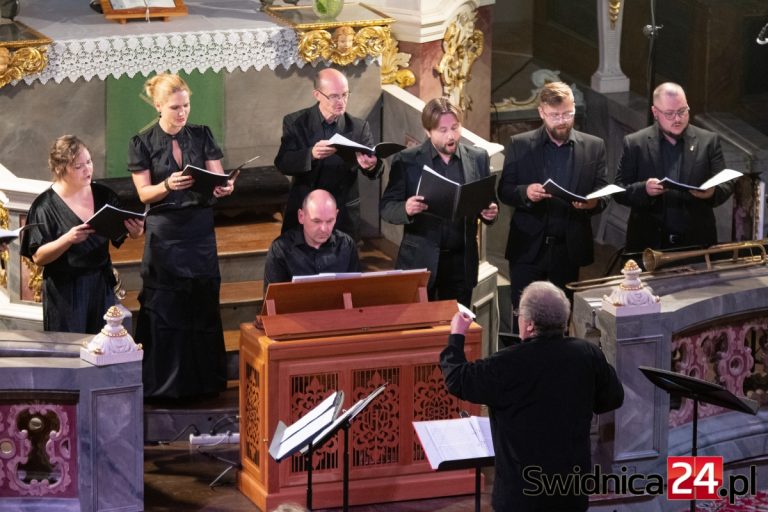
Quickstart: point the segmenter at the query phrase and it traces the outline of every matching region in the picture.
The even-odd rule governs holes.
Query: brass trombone
[[[645,281],[687,275],[694,275],[723,270],[729,270],[751,266],[765,264],[767,260],[765,246],[768,241],[764,239],[759,241],[749,241],[729,243],[715,245],[705,249],[675,252],[664,252],[651,249],[645,249],[642,256],[643,264],[646,271],[639,274]],[[570,290],[578,291],[617,284],[623,280],[623,276],[615,275],[569,283],[565,286]],[[689,260],[701,256],[703,257],[706,264],[706,269],[694,269],[689,266],[676,267],[658,271],[660,267],[683,260]],[[710,257],[715,254],[728,253],[732,253],[731,258],[718,260],[724,264],[715,268]],[[748,251],[749,255],[741,255],[744,251]]]

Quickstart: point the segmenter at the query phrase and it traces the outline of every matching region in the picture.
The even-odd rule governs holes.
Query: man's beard
[[[562,127],[554,127],[548,130],[550,137],[557,141],[562,143],[566,142],[569,138],[573,125],[569,124]]]
[[[449,157],[455,154],[457,148],[457,144],[455,140],[450,148],[448,143],[440,145],[439,147],[436,147],[437,151],[442,154]]]

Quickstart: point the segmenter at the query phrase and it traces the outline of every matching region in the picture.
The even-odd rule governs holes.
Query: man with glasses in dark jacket
[[[660,85],[654,90],[652,112],[656,123],[626,136],[623,142],[623,150],[616,177],[616,183],[627,190],[615,196],[616,202],[631,207],[626,234],[625,253],[642,252],[645,248],[670,249],[686,247],[706,247],[717,243],[716,223],[713,209],[726,201],[733,192],[733,180],[702,191],[668,189],[659,181],[666,177],[685,184],[698,186],[725,168],[725,164],[718,135],[689,124],[690,112],[685,93],[680,85],[668,82]]]

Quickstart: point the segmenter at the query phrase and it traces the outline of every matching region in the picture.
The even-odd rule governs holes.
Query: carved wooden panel
[[[371,467],[400,463],[400,429],[401,411],[403,407],[401,391],[401,368],[377,368],[354,371],[353,380],[353,393],[352,404],[368,395],[382,384],[387,383],[387,387],[366,410],[360,414],[350,430],[351,440],[351,467]]]
[[[337,373],[324,373],[322,374],[298,375],[290,376],[291,386],[289,398],[291,418],[287,425],[294,423],[339,388],[339,378]],[[336,436],[322,446],[315,449],[312,462],[314,471],[319,471],[338,468],[338,449]],[[297,454],[292,457],[290,463],[291,473],[299,473],[307,471],[306,460],[303,455]]]
[[[245,390],[244,417],[242,422],[243,428],[242,442],[245,448],[244,453],[250,462],[258,466],[260,465],[261,445],[260,441],[262,428],[260,411],[262,407],[260,376],[260,372],[249,364],[245,364],[246,368],[244,382]]]
[[[386,388],[353,421],[349,430],[350,505],[471,493],[474,487],[474,472],[433,472],[424,457],[412,425],[415,420],[456,418],[462,408],[478,415],[479,406],[461,402],[447,393],[439,366],[439,353],[447,342],[448,326],[284,341],[274,341],[245,323],[241,330],[241,419],[243,466],[238,483],[240,490],[262,510],[270,510],[287,500],[303,503],[306,491],[308,465],[304,455],[296,455],[276,463],[266,452],[279,421],[291,425],[336,390],[344,393],[342,408],[347,409],[386,382]],[[342,431],[321,446],[315,448],[312,460],[313,488],[313,507],[326,508],[340,506],[343,472],[343,435]],[[481,356],[480,329],[473,327],[466,340],[468,359],[475,359]]]

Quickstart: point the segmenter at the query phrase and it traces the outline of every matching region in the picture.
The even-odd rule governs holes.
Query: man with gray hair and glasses
[[[717,243],[717,229],[713,209],[726,201],[733,192],[733,180],[702,191],[694,190],[683,191],[665,188],[659,181],[666,177],[688,185],[698,186],[725,168],[725,164],[718,135],[689,124],[690,111],[684,90],[680,85],[669,82],[660,85],[654,90],[651,110],[655,119],[654,124],[626,136],[623,142],[623,150],[616,176],[616,183],[627,190],[615,196],[616,202],[631,207],[626,234],[625,253],[642,252],[645,248],[670,249],[686,247],[706,247]]]
[[[594,473],[591,463],[590,428],[593,414],[608,412],[621,406],[624,398],[623,388],[613,369],[597,345],[582,339],[565,336],[571,304],[562,290],[547,281],[536,281],[525,288],[520,299],[519,329],[522,343],[502,350],[485,359],[467,362],[464,351],[465,332],[473,320],[461,311],[453,317],[447,346],[442,352],[440,362],[445,382],[449,392],[464,400],[488,405],[495,456],[495,473],[492,498],[493,510],[522,512],[535,511],[584,511],[588,509],[588,496],[571,490],[541,493],[542,481]]]
[[[286,115],[283,119],[283,130],[280,147],[274,161],[276,167],[282,174],[293,177],[284,214],[282,229],[283,233],[299,225],[297,215],[307,194],[318,188],[326,190],[334,196],[339,210],[336,227],[356,240],[359,239],[360,205],[358,186],[358,174],[372,180],[380,178],[384,163],[375,156],[360,152],[339,151],[328,141],[336,134],[368,147],[375,145],[369,124],[366,120],[350,115],[347,110],[350,93],[347,77],[340,71],[333,68],[323,68],[315,76],[312,95],[315,101],[314,105]]]

